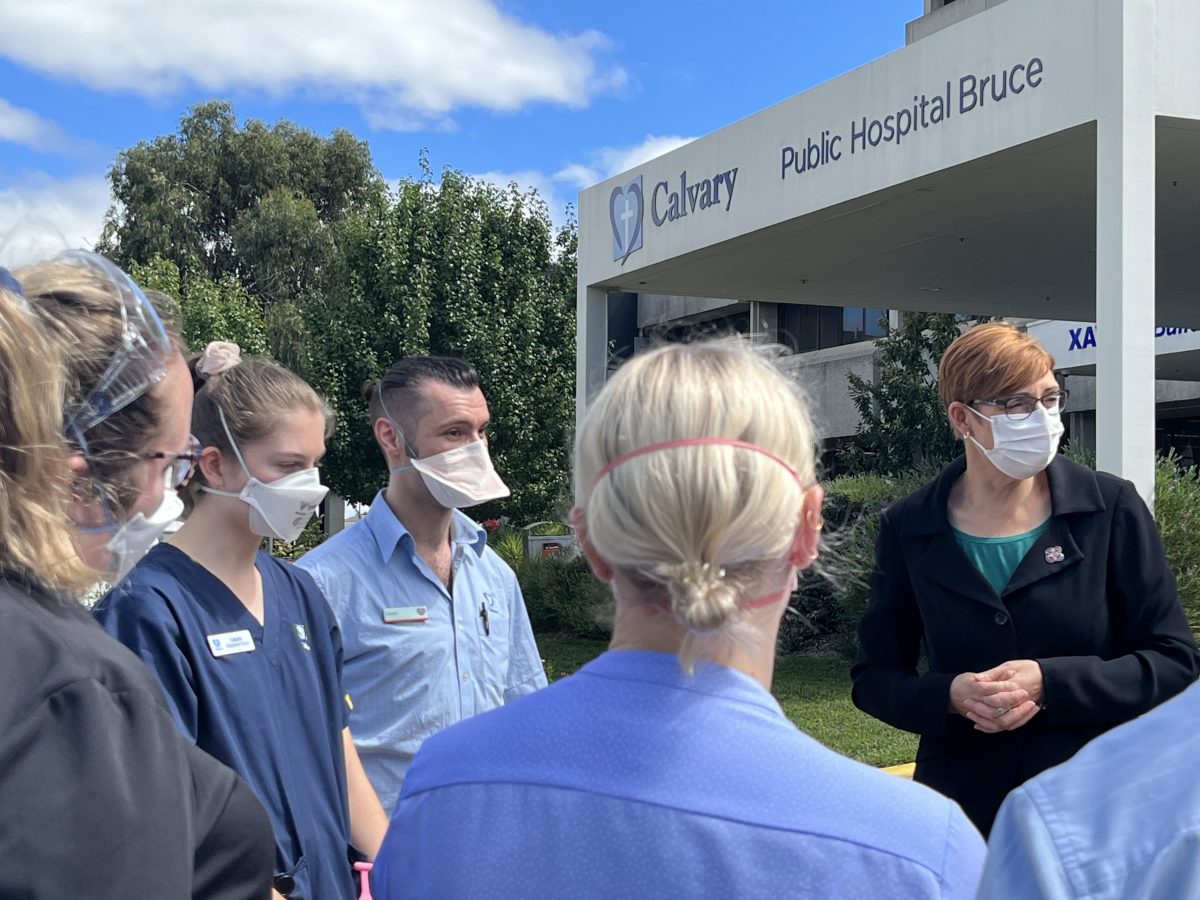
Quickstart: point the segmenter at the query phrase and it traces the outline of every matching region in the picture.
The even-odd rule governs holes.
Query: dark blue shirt
[[[293,898],[326,900],[356,896],[348,860],[349,822],[342,737],[348,714],[341,685],[342,649],[338,626],[322,594],[307,574],[260,551],[256,562],[263,583],[264,623],[260,625],[224,583],[177,548],[160,544],[96,606],[95,615],[106,630],[140,656],[161,683],[176,723],[198,746],[242,775],[267,809],[275,831],[278,872],[292,874],[296,882]]]

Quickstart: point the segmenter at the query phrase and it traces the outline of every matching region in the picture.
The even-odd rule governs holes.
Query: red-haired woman
[[[1179,693],[1197,677],[1200,661],[1152,516],[1130,482],[1077,464],[1057,454],[1067,393],[1055,378],[1053,358],[1034,338],[1003,322],[971,328],[949,347],[939,365],[939,390],[951,424],[966,452],[931,482],[884,513],[867,609],[859,627],[860,654],[853,670],[853,700],[861,709],[894,726],[921,735],[915,778],[956,800],[985,835],[1007,793],[1032,776],[1069,758],[1093,737]]]

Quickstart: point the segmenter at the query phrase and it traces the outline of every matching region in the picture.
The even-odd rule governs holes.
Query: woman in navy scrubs
[[[241,360],[235,344],[213,344],[194,365],[198,387],[191,427],[203,447],[193,488],[194,506],[180,531],[150,554],[98,607],[97,616],[106,629],[142,657],[163,684],[179,727],[198,745],[243,775],[266,807],[276,830],[276,890],[294,898],[353,898],[355,888],[347,854],[351,845],[373,859],[387,821],[361,766],[346,726],[349,702],[341,687],[342,649],[337,621],[309,574],[260,550],[263,537],[294,541],[327,493],[316,467],[324,452],[331,411],[309,386],[288,370],[267,361]]]
[[[254,900],[265,897],[271,880],[272,846],[267,816],[243,781],[178,734],[158,685],[138,660],[98,628],[76,598],[86,586],[132,565],[181,508],[174,489],[190,469],[189,420],[192,399],[186,364],[154,307],[128,277],[108,261],[88,253],[74,252],[13,273],[0,272],[0,654],[0,896],[50,900],[68,897]]]

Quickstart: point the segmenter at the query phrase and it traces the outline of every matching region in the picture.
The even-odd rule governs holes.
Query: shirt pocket
[[[502,689],[506,680],[510,650],[511,622],[508,606],[503,594],[493,591],[483,592],[477,617],[477,624],[481,648],[481,654],[489,680]]]

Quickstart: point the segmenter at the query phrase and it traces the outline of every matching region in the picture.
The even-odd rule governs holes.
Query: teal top
[[[981,537],[965,533],[951,526],[955,539],[963,551],[998,594],[1002,593],[1021,561],[1040,535],[1044,532],[1048,524],[1048,519],[1033,529],[1021,534],[998,537]]]

